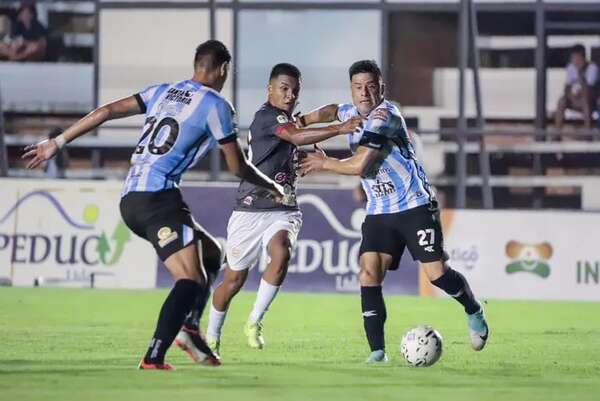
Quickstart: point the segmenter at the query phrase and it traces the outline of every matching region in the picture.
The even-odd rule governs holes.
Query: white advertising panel
[[[600,300],[600,213],[544,211],[517,211],[447,210],[442,215],[445,237],[445,247],[450,256],[450,265],[466,276],[477,296],[483,298],[573,300]],[[431,291],[431,287],[422,286],[422,294]]]
[[[154,288],[156,280],[156,257],[151,245],[132,233],[121,220],[119,209],[121,182],[42,180],[22,180],[2,179],[0,183],[2,190],[0,201],[0,278],[17,286],[51,285],[85,287],[90,285],[93,277],[95,287],[128,288]]]

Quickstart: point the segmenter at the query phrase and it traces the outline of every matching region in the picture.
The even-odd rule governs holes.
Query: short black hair
[[[295,66],[289,63],[280,63],[275,65],[272,69],[269,77],[269,81],[281,75],[285,75],[293,77],[299,81],[301,80],[301,73],[299,69]]]
[[[20,6],[15,15],[18,16],[25,10],[28,9],[32,14],[34,19],[37,20],[38,16],[37,9],[35,5],[35,3],[23,2],[24,3]]]
[[[354,75],[361,73],[370,73],[374,74],[378,78],[382,78],[382,74],[380,69],[375,60],[360,60],[355,62],[350,66],[349,71],[349,77],[351,81]]]
[[[221,42],[217,40],[208,40],[197,46],[194,59],[194,65],[197,66],[201,65],[205,67],[214,69],[226,62],[231,62],[231,54],[225,45]]]
[[[586,48],[581,44],[577,44],[573,46],[570,51],[570,54],[579,54],[583,57],[586,58]]]

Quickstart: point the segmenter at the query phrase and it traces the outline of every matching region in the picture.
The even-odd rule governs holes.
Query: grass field
[[[320,400],[442,400],[446,401],[523,400],[600,400],[600,304],[555,302],[488,302],[488,316],[493,330],[488,348],[479,354],[470,350],[462,310],[451,300],[404,297],[388,297],[387,339],[390,362],[387,366],[367,366],[362,363],[368,352],[363,336],[358,295],[281,294],[264,322],[267,348],[260,352],[245,347],[242,327],[253,300],[253,293],[243,293],[236,299],[228,317],[222,346],[223,366],[217,369],[194,366],[180,350],[172,349],[167,357],[178,369],[174,372],[137,371],[135,367],[144,351],[154,326],[156,314],[166,293],[162,291],[35,289],[0,288],[0,400],[31,400],[187,400],[250,401],[281,400],[315,401]],[[401,336],[411,325],[430,323],[444,335],[444,356],[434,367],[422,369],[407,368],[398,351]]]

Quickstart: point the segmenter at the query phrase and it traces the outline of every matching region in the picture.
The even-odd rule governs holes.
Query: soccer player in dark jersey
[[[380,69],[374,61],[364,60],[354,63],[349,70],[352,98],[352,104],[335,104],[324,106],[298,119],[308,124],[345,120],[359,116],[365,120],[363,128],[347,136],[354,156],[343,160],[327,157],[322,150],[309,154],[301,162],[301,173],[305,174],[315,171],[328,171],[340,174],[361,176],[361,181],[367,197],[367,215],[362,226],[362,240],[360,250],[360,271],[359,275],[364,326],[371,352],[367,363],[386,362],[384,331],[386,312],[382,291],[382,283],[387,271],[396,269],[406,246],[414,259],[419,261],[431,283],[444,291],[462,304],[466,313],[472,347],[478,351],[485,346],[489,332],[482,305],[475,298],[464,276],[448,266],[446,254],[443,249],[443,239],[436,199],[423,168],[416,156],[404,120],[396,106],[384,99],[384,86]]]
[[[297,157],[299,145],[314,144],[337,135],[346,134],[356,129],[362,123],[360,118],[349,119],[343,123],[320,128],[297,129],[292,114],[299,96],[301,79],[300,71],[294,65],[283,63],[274,66],[269,77],[267,102],[258,110],[250,127],[248,156],[256,167],[269,177],[284,186],[286,194],[295,200],[291,204],[283,205],[275,202],[264,189],[249,181],[243,179],[237,191],[237,202],[228,224],[226,252],[227,266],[224,273],[224,278],[214,292],[207,331],[207,340],[212,349],[219,353],[221,332],[229,303],[245,282],[249,269],[254,266],[262,254],[268,263],[261,280],[254,305],[244,329],[250,347],[258,349],[263,349],[262,322],[265,313],[276,296],[287,272],[288,263],[302,224],[302,216],[295,201]]]
[[[284,199],[282,187],[265,176],[248,163],[237,141],[237,129],[233,121],[234,111],[231,105],[219,94],[227,78],[231,55],[220,41],[210,40],[197,47],[194,60],[194,73],[192,79],[152,86],[137,94],[101,106],[77,122],[56,138],[27,147],[23,158],[32,158],[26,167],[34,168],[42,162],[51,158],[65,145],[109,120],[144,113],[146,118],[141,137],[131,159],[131,167],[123,189],[120,209],[124,221],[133,232],[152,243],[157,253],[175,280],[175,284],[160,310],[157,326],[147,351],[139,365],[140,369],[172,370],[173,366],[165,362],[165,354],[177,336],[178,345],[189,353],[196,362],[219,366],[219,360],[206,345],[197,328],[198,312],[203,309],[209,289],[209,276],[220,270],[221,250],[217,242],[195,222],[178,188],[182,173],[217,145],[222,149],[229,169],[239,177],[261,188],[272,197],[274,204]]]

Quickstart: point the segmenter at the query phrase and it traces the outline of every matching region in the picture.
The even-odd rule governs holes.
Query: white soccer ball
[[[443,340],[441,335],[432,326],[422,325],[409,330],[402,338],[400,352],[411,367],[426,367],[435,364],[440,358],[442,354],[442,346]]]

